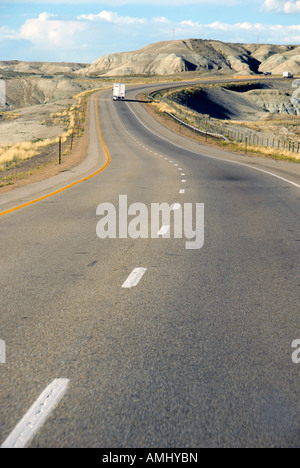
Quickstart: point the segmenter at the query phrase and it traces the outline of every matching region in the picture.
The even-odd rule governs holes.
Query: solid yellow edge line
[[[105,169],[108,165],[110,161],[110,156],[105,145],[101,129],[99,116],[97,102],[97,97],[102,93],[98,93],[95,97],[96,111],[99,131],[103,147],[105,152],[107,156],[107,160],[105,164],[98,170],[94,173],[82,179],[71,184],[56,191],[39,198],[18,206],[5,211],[0,213],[0,216],[4,215],[22,208],[33,204],[48,198],[64,191],[95,176]]]

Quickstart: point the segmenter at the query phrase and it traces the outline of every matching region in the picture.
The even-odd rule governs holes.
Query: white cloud
[[[296,13],[300,13],[300,1],[292,2],[294,1],[286,1],[284,7],[284,12],[290,14]]]
[[[294,43],[295,44],[300,43],[299,37],[300,31],[300,25],[285,25],[277,24],[273,25],[261,23],[253,23],[249,22],[237,23],[232,24],[218,21],[208,24],[200,24],[199,22],[191,21],[184,21],[177,25],[176,32],[176,37],[179,38],[197,37],[202,38],[220,40],[226,42],[255,43],[259,39],[259,43],[288,44]]]
[[[262,8],[268,12],[282,13],[289,14],[295,14],[300,13],[300,1],[298,0],[265,0]]]
[[[218,40],[226,42],[240,42],[250,43],[257,42],[258,35],[261,43],[300,44],[300,24],[289,25],[256,23],[247,21],[233,24],[217,21],[208,24],[192,19],[176,22],[164,17],[143,18],[127,16],[122,16],[115,12],[103,10],[97,14],[86,14],[70,20],[45,12],[34,18],[28,18],[18,30],[13,30],[5,26],[0,26],[0,41],[6,46],[1,48],[5,51],[7,59],[31,60],[34,52],[34,60],[90,62],[103,55],[118,52],[134,50],[151,43],[172,39],[175,32],[175,39],[197,38]]]
[[[189,27],[193,28],[198,27],[200,26],[199,22],[191,21],[193,20],[185,20],[180,22],[180,26],[185,27]]]
[[[215,31],[227,31],[230,29],[230,25],[232,29],[232,25],[227,24],[219,21],[216,21],[210,24],[206,25],[207,28],[212,30]]]
[[[120,24],[130,24],[137,23],[142,24],[146,22],[147,20],[143,18],[138,18],[127,16],[120,16],[115,12],[103,10],[103,11],[98,14],[90,14],[86,15],[84,14],[77,17],[78,20],[83,20],[96,22],[97,21],[99,22],[104,21],[109,23]]]
[[[94,4],[105,4],[109,3],[110,7],[114,7],[128,5],[149,6],[153,5],[166,6],[178,6],[197,5],[218,5],[231,6],[244,4],[249,3],[249,0],[110,0],[109,2],[104,0],[90,0],[86,1],[80,0],[34,0],[9,0],[9,3],[11,4],[15,3],[22,4],[37,4],[41,6],[43,5],[58,4],[75,4],[79,5]],[[7,4],[8,0],[4,0],[0,0],[0,4]]]
[[[166,24],[170,23],[171,21],[165,17],[155,17],[157,18],[153,18],[152,21],[157,23]]]
[[[41,46],[41,48],[45,48],[62,47],[66,49],[75,45],[75,39],[77,34],[85,31],[86,27],[76,20],[71,20],[69,21],[57,19],[55,15],[44,12],[39,14],[37,18],[33,18],[27,19],[16,34],[16,39],[24,39]]]

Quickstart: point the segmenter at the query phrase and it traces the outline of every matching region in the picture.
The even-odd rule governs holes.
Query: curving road
[[[91,107],[89,162],[76,173],[62,174],[50,187],[48,183],[0,197],[0,249],[1,268],[0,337],[5,343],[6,359],[0,366],[0,443],[4,446],[53,447],[274,447],[296,447],[300,446],[299,423],[300,410],[299,365],[292,362],[292,342],[299,338],[300,190],[300,168],[294,164],[239,156],[193,142],[160,126],[135,99],[144,87],[132,86],[125,102],[113,102],[110,89],[98,94]],[[99,204],[111,203],[118,209],[119,195],[127,195],[128,205],[137,201],[150,208],[151,203],[201,203],[205,206],[204,245],[200,250],[185,249],[185,239],[119,239],[98,239],[96,228],[100,218],[96,213]],[[80,182],[65,190],[74,180]]]

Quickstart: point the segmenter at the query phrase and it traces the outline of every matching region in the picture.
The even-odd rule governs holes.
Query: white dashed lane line
[[[169,160],[169,158],[162,154],[159,154],[153,150],[150,149],[137,139],[132,133],[127,130],[126,129],[124,125],[120,120],[118,115],[116,113],[116,116],[124,130],[135,142],[137,144],[144,149],[150,153],[160,157],[164,159],[174,165],[175,168],[178,168],[178,171],[183,171],[183,167],[177,167],[180,165],[172,160]],[[181,189],[178,194],[185,194],[185,189]],[[187,175],[183,172],[180,173],[181,177],[185,177]],[[185,178],[180,181],[185,184],[187,182]],[[131,109],[130,110],[133,112]]]
[[[69,384],[69,380],[64,378],[60,378],[54,380],[41,394],[14,429],[2,444],[0,448],[24,448],[35,435],[42,426],[63,397],[67,390]],[[130,274],[121,287],[127,289],[137,286],[147,270],[147,268],[137,267]],[[126,132],[136,143],[147,151],[157,156],[158,154],[148,148],[140,142],[129,132],[125,128],[123,124],[121,124]],[[166,236],[170,229],[170,225],[163,225],[158,232],[158,236]],[[5,363],[5,352],[2,345],[0,356],[0,362]],[[163,155],[159,156],[172,164],[177,168],[179,165]],[[177,210],[182,206],[178,203],[173,203],[172,210]],[[180,189],[179,194],[184,194],[186,190]],[[186,179],[181,181],[186,184]],[[181,173],[181,176],[185,176],[185,173]],[[179,172],[184,169],[178,168]],[[0,344],[5,343],[0,340]]]
[[[136,286],[140,281],[145,273],[147,269],[148,268],[138,267],[133,270],[124,283],[123,282],[122,288],[131,288]]]
[[[159,231],[158,232],[158,236],[164,236],[169,232],[170,226],[168,225],[163,225]]]
[[[1,448],[24,448],[42,426],[51,413],[63,397],[67,390],[69,379],[60,378],[52,381],[52,383],[46,388],[27,412],[1,446]]]

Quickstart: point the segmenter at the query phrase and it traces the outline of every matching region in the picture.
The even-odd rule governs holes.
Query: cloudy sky
[[[0,0],[0,60],[66,61],[88,63],[105,54],[135,50],[154,42],[167,40],[192,38],[215,39],[229,42],[291,44],[300,44],[300,0],[122,0],[62,0],[27,0]]]

